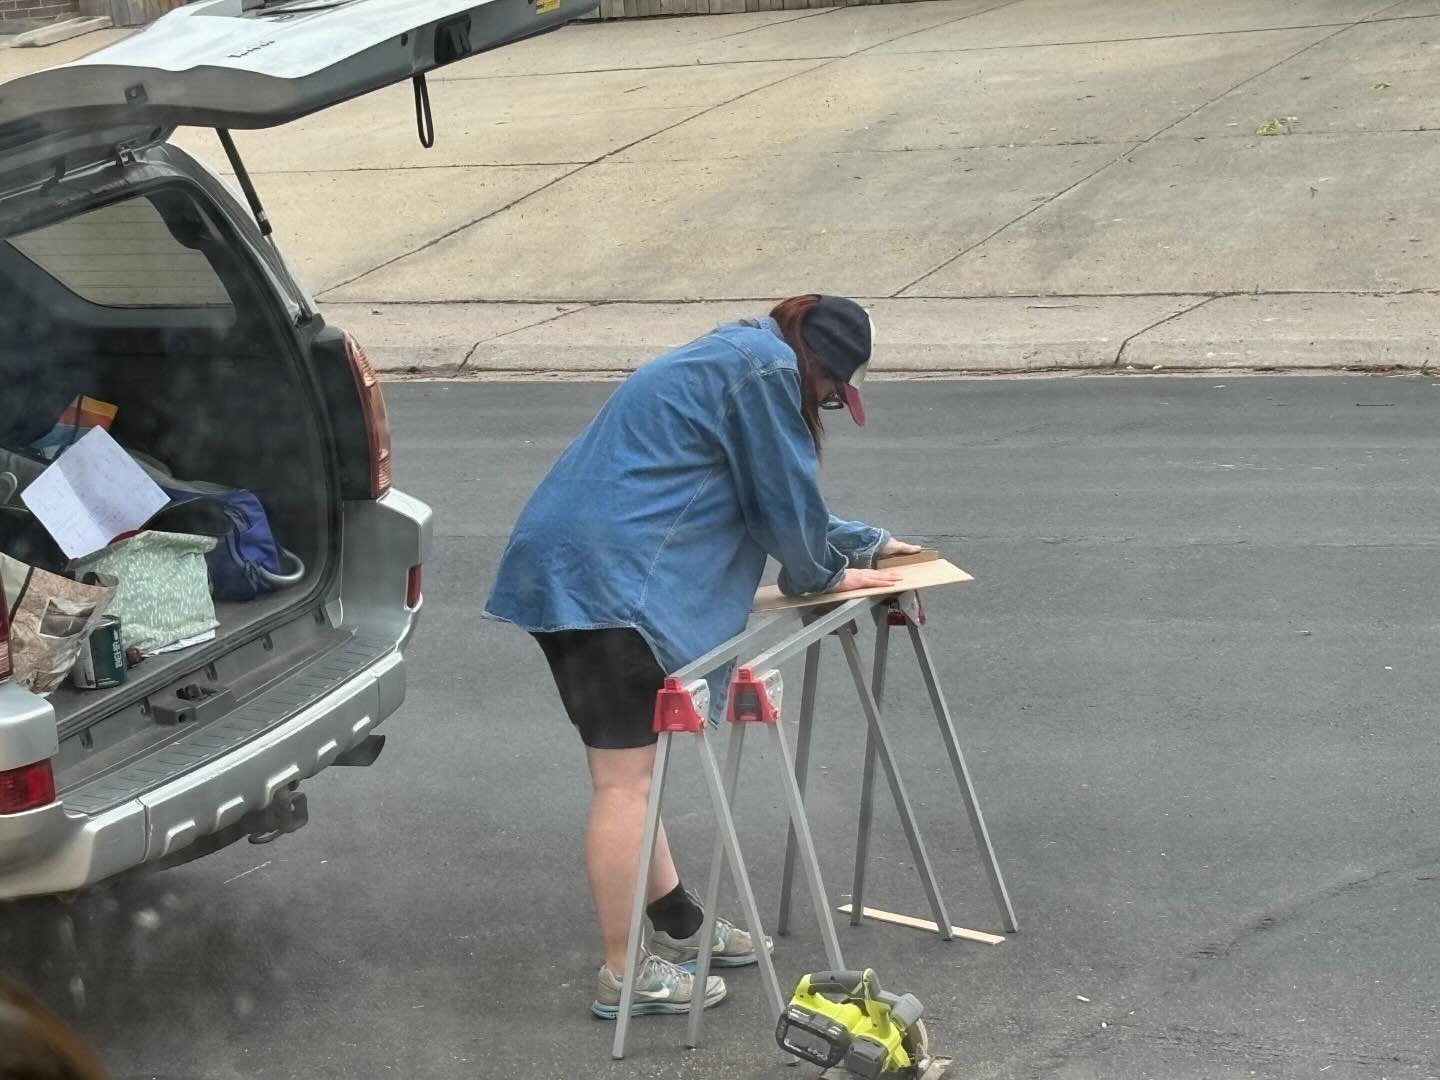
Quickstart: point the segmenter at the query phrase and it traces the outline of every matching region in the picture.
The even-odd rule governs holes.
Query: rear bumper
[[[122,804],[90,816],[68,811],[62,802],[24,814],[0,817],[0,899],[73,891],[182,850],[201,837],[212,834],[269,805],[288,784],[311,777],[370,734],[404,700],[404,655],[397,649],[311,705],[232,752]]]

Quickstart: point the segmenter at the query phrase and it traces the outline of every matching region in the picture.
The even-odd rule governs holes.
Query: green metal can
[[[102,618],[88,637],[81,650],[80,656],[72,672],[72,681],[77,688],[89,690],[107,689],[120,686],[126,681],[128,670],[121,634],[122,623],[120,617],[107,615]]]

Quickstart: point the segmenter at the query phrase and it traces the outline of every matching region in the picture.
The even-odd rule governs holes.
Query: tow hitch
[[[251,828],[248,839],[251,844],[266,844],[283,835],[294,833],[308,823],[308,807],[306,795],[298,791],[299,781],[295,781],[280,792],[267,808],[246,819]]]

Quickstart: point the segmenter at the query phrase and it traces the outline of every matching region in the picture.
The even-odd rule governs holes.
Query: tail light
[[[417,565],[409,569],[407,579],[406,607],[412,609],[418,608],[423,598],[422,567]]]
[[[771,670],[757,677],[750,668],[741,668],[737,670],[731,684],[729,703],[729,718],[731,722],[755,722],[774,723],[780,718],[783,689],[783,684],[779,670]]]
[[[347,334],[345,338],[346,350],[360,397],[369,446],[370,474],[370,498],[378,498],[388,492],[392,483],[392,444],[387,411],[379,380],[363,349],[355,339]]]
[[[708,685],[703,679],[688,686],[682,686],[678,679],[667,677],[663,687],[657,694],[654,718],[654,730],[657,734],[672,733],[696,733],[702,730],[710,708],[710,694]]]
[[[13,674],[13,666],[10,641],[9,605],[4,588],[3,583],[0,583],[0,682],[6,682]]]
[[[50,761],[46,760],[19,768],[0,772],[0,815],[16,814],[46,806],[56,801],[56,793],[53,769]]]

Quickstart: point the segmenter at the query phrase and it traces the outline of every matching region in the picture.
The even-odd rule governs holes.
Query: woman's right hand
[[[834,593],[841,593],[865,589],[882,588],[898,583],[901,579],[900,574],[887,570],[847,569],[835,585],[826,591]]]

